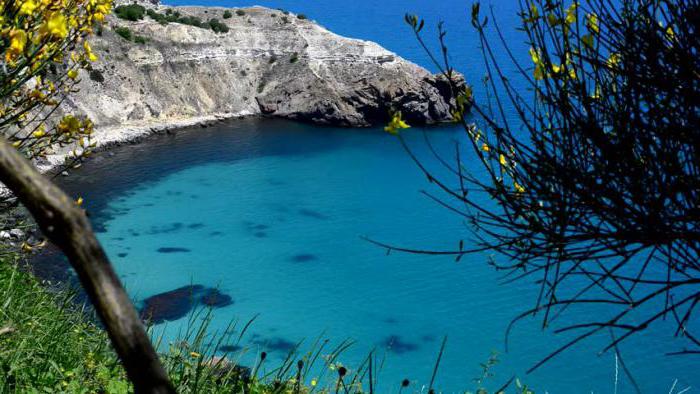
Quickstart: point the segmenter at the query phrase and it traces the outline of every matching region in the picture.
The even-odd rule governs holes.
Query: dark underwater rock
[[[207,289],[200,299],[200,302],[204,305],[212,307],[219,308],[225,307],[233,304],[233,300],[231,296],[223,293],[216,289]]]
[[[199,305],[216,308],[221,308],[234,304],[232,297],[214,288],[208,288],[202,285],[192,285],[184,286],[177,289],[154,295],[143,300],[143,306],[140,312],[140,318],[153,324],[159,324],[168,321],[173,321],[178,320],[188,315],[192,309]]]
[[[417,351],[419,347],[417,344],[405,341],[401,337],[397,335],[392,335],[382,341],[382,345],[386,347],[386,349],[397,354],[405,354],[405,353]]]
[[[298,263],[302,263],[314,261],[318,260],[318,257],[315,255],[307,253],[302,253],[304,254],[299,254],[295,255],[290,258],[292,262]]]
[[[146,298],[143,302],[143,307],[140,312],[140,318],[154,324],[159,324],[168,321],[174,321],[185,317],[192,309],[195,306],[196,298],[205,288],[201,285],[189,285],[170,291],[162,293]]]
[[[176,247],[162,247],[158,249],[157,248],[157,252],[162,253],[167,253],[165,254],[172,253],[187,253],[191,252],[191,250],[186,248]]]

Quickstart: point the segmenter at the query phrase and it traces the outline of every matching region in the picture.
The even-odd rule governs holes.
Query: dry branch
[[[81,283],[92,302],[109,335],[112,343],[137,393],[175,393],[134,307],[114,271],[104,251],[95,236],[83,210],[79,208],[73,200],[36,170],[31,164],[3,139],[0,139],[0,181],[8,187],[31,213],[47,237],[64,252],[78,276]]]

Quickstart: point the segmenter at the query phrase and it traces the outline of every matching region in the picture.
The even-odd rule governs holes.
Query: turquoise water
[[[244,322],[258,316],[241,344],[251,350],[245,362],[264,349],[279,361],[292,344],[305,339],[304,348],[320,336],[336,344],[348,338],[356,342],[339,360],[353,368],[373,349],[387,358],[379,378],[382,392],[396,392],[402,378],[413,380],[415,391],[428,382],[443,336],[449,337],[435,386],[446,393],[470,389],[492,350],[501,353],[488,387],[497,388],[514,374],[543,393],[613,393],[615,377],[615,355],[597,353],[609,339],[607,334],[579,344],[528,376],[526,370],[568,338],[541,331],[539,317],[516,324],[506,353],[504,335],[511,318],[534,304],[537,287],[527,282],[499,286],[500,275],[487,265],[488,255],[469,255],[457,263],[450,258],[387,253],[362,239],[362,235],[411,248],[454,248],[467,231],[463,222],[420,192],[433,189],[395,139],[378,129],[356,130],[316,127],[281,121],[244,120],[220,126],[159,137],[140,145],[123,147],[101,155],[61,182],[70,193],[83,196],[99,235],[128,290],[140,307],[147,298],[193,284],[213,288],[231,297],[233,304],[214,309],[213,329],[222,330],[232,319]],[[468,26],[467,2],[407,0],[337,2],[321,1],[260,1],[256,4],[289,9],[310,16],[337,33],[375,41],[423,66],[431,67],[403,23],[403,13],[410,12],[426,17],[430,34],[438,20],[445,19],[454,63],[475,86],[477,100],[483,94],[478,82],[484,73],[474,35]],[[698,387],[697,359],[662,356],[682,345],[668,337],[673,333],[661,325],[625,343],[621,350],[626,363],[645,393],[668,392],[675,378],[680,380],[676,388]],[[517,1],[499,1],[494,7],[509,45],[526,48],[515,27]],[[427,130],[437,150],[450,158],[461,135],[456,128],[442,127]],[[405,133],[411,146],[435,171],[439,171],[426,146],[420,129]],[[157,326],[170,341],[175,338],[187,322],[186,316]],[[618,393],[635,392],[620,370]],[[198,4],[251,5],[241,1],[199,1]],[[606,313],[590,309],[581,314]]]
[[[339,358],[348,367],[357,366],[372,348],[387,358],[379,378],[382,392],[396,392],[403,377],[413,380],[418,388],[428,382],[443,336],[449,336],[436,386],[445,393],[473,388],[472,379],[480,374],[479,366],[494,350],[502,354],[490,387],[499,386],[515,373],[541,392],[613,392],[615,362],[613,354],[595,355],[609,337],[600,336],[570,350],[529,376],[523,372],[565,339],[540,330],[538,317],[517,325],[510,339],[509,352],[504,351],[504,333],[511,318],[533,304],[537,289],[531,284],[498,285],[499,275],[486,264],[488,255],[469,255],[458,263],[449,258],[387,253],[359,238],[363,235],[400,245],[421,248],[453,248],[465,228],[462,222],[419,192],[431,188],[394,138],[377,129],[358,130],[312,127],[284,121],[245,120],[210,128],[157,137],[141,145],[121,147],[90,162],[63,183],[70,193],[83,195],[103,243],[121,278],[138,305],[151,296],[193,284],[213,288],[232,297],[232,305],[214,309],[213,330],[223,330],[232,319],[244,322],[260,314],[241,343],[250,352],[244,363],[265,349],[279,364],[291,345],[304,339],[304,350],[320,335],[335,345],[348,338],[357,342]],[[699,383],[692,360],[659,356],[676,344],[660,326],[643,338],[632,339],[622,350],[625,360],[646,392],[667,392],[676,377],[684,386]],[[449,156],[461,134],[455,128],[428,129],[429,136],[437,150]],[[421,130],[414,129],[406,138],[422,159],[431,164]],[[187,322],[187,317],[156,326],[168,341],[176,338]],[[622,381],[619,392],[631,392],[628,382]]]

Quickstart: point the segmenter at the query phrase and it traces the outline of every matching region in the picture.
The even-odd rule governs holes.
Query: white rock
[[[22,239],[25,235],[24,231],[23,231],[19,229],[11,229],[9,232],[10,236],[16,239]]]

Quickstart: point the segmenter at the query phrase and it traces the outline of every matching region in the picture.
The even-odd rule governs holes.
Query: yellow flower
[[[570,25],[576,22],[577,18],[577,12],[578,4],[575,0],[567,10],[566,19],[566,23]]]
[[[621,60],[621,55],[618,53],[612,53],[609,57],[607,61],[608,66],[610,67],[614,67],[618,66]]]
[[[673,29],[669,26],[666,30],[666,36],[668,40],[673,41],[675,37],[675,33]]]
[[[538,19],[539,17],[539,12],[537,7],[535,3],[533,1],[530,6],[530,9],[532,16],[533,19]]]
[[[318,383],[316,378],[313,378],[310,383],[312,387],[315,387],[317,384]]]
[[[33,0],[25,0],[25,2],[21,5],[19,13],[22,15],[30,15],[38,8],[38,4]]]
[[[553,70],[554,74],[558,74],[560,73],[562,68],[561,66],[556,64],[552,64],[552,72]]]
[[[514,182],[514,187],[517,193],[523,193],[525,192],[525,188],[523,186],[516,182]]]
[[[84,41],[83,46],[86,54],[91,62],[94,62],[98,60],[98,58],[93,52],[91,48],[91,47],[87,41]]]
[[[402,120],[402,116],[401,111],[394,113],[390,122],[384,129],[387,132],[393,135],[398,135],[399,129],[406,129],[410,127],[406,122]]]
[[[596,35],[600,33],[599,20],[597,14],[593,13],[589,13],[586,17],[586,25],[588,29],[592,34]]]
[[[10,44],[7,50],[6,55],[6,61],[10,62],[23,53],[27,42],[27,34],[24,30],[14,29],[9,32]]]
[[[82,197],[79,197],[76,201],[76,205],[78,206],[82,206],[82,205],[84,201]]]
[[[62,118],[57,127],[57,132],[71,134],[79,131],[81,126],[81,122],[75,117],[71,115],[68,115]]]
[[[55,38],[61,39],[65,38],[68,34],[68,26],[67,21],[65,16],[59,12],[51,12],[47,18],[41,28],[41,33],[50,35]]]
[[[196,352],[191,352],[190,355],[191,357],[196,359],[197,358],[201,357],[201,354],[200,354]]]
[[[539,54],[537,50],[533,47],[532,46],[529,50],[530,55],[532,60],[534,64],[541,64],[541,62]]]
[[[484,152],[488,152],[490,151],[490,147],[485,143],[482,144],[482,149]]]
[[[507,166],[507,161],[506,157],[502,154],[500,154],[499,158],[499,162],[501,165],[502,166]]]
[[[78,76],[78,71],[75,69],[70,69],[67,74],[68,78],[75,80]]]

